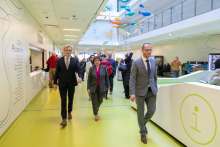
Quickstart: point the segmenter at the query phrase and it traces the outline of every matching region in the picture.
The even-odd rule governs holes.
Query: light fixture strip
[[[73,35],[65,35],[63,36],[70,37],[77,37],[79,36]]]
[[[64,29],[62,30],[71,31],[82,31],[79,29]]]

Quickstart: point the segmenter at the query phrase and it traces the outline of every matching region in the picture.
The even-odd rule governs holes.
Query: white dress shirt
[[[149,60],[150,67],[151,69],[151,63],[149,57],[148,59],[146,58],[142,55],[142,59],[146,68],[147,72],[148,71],[147,64],[146,60]],[[150,85],[150,83],[148,87],[152,87]]]
[[[64,61],[66,66],[66,59],[69,58],[68,60],[70,65],[70,57],[68,57],[64,56]]]
[[[142,59],[146,68],[147,72],[148,71],[147,64],[146,60],[149,60],[150,67],[151,69],[151,63],[149,57],[148,59],[143,56],[142,55]]]

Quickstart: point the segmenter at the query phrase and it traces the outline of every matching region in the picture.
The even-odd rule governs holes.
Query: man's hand
[[[110,90],[110,87],[108,87],[108,90]]]
[[[56,91],[57,89],[57,85],[53,85],[54,90]]]
[[[133,103],[135,99],[135,95],[131,95],[130,98]]]
[[[117,74],[114,74],[114,78],[116,75]]]
[[[82,83],[82,78],[78,78],[77,83]]]
[[[87,89],[87,92],[90,93],[90,89]]]

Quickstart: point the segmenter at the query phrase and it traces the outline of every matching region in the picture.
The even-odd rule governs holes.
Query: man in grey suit
[[[130,87],[130,98],[132,102],[136,101],[137,105],[137,114],[138,122],[140,130],[141,137],[141,141],[146,144],[147,140],[145,134],[149,133],[148,132],[146,126],[145,126],[148,121],[151,120],[152,117],[155,112],[156,108],[156,97],[158,89],[157,86],[157,67],[156,62],[154,59],[150,58],[152,52],[152,48],[151,44],[147,43],[144,43],[142,47],[142,56],[136,60],[133,61],[131,71],[129,87]],[[146,103],[147,107],[147,112],[144,116],[144,102]]]

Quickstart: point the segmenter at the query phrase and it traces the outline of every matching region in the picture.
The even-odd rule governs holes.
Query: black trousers
[[[130,94],[129,96],[129,86],[125,86],[125,97],[128,98],[129,98]]]
[[[82,79],[84,82],[85,71],[83,71]]]
[[[100,87],[97,87],[95,93],[91,93],[91,97],[93,109],[94,116],[95,115],[99,114],[97,112],[97,108],[99,108],[103,101],[104,91],[102,94],[100,91]]]
[[[114,73],[113,73],[109,76],[110,88],[110,92],[114,91],[113,90],[113,85]]]
[[[124,90],[125,92],[125,87],[124,83],[125,79],[125,73],[124,72],[120,72],[122,73],[122,78],[123,82],[122,80],[123,84]]]
[[[72,112],[73,102],[74,95],[75,89],[75,87],[69,86],[68,87],[68,82],[67,85],[64,87],[59,88],[61,100],[61,115],[63,119],[66,119],[67,117],[67,93],[68,91],[68,113],[71,113]]]

